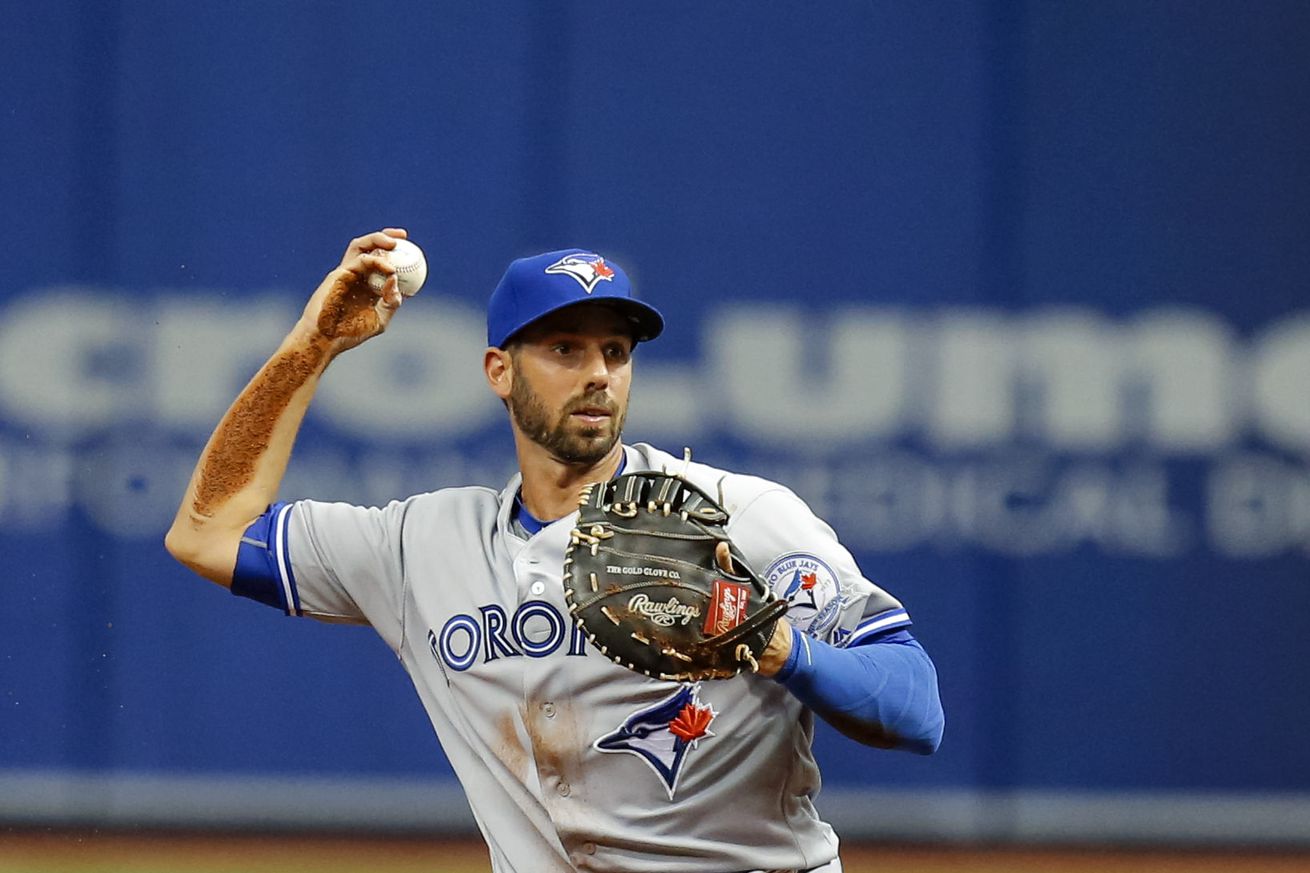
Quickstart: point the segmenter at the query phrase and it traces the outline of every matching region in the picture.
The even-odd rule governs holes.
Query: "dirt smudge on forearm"
[[[268,449],[277,424],[293,397],[319,370],[327,353],[324,346],[315,343],[277,353],[243,391],[216,430],[200,469],[192,508],[195,516],[203,518],[212,517],[214,510],[250,484],[260,461]]]

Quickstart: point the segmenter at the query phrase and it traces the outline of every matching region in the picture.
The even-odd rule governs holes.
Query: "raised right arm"
[[[226,412],[204,448],[164,544],[174,558],[202,576],[226,587],[230,586],[240,539],[247,528],[276,497],[300,426],[324,370],[335,356],[382,332],[402,301],[390,261],[374,250],[394,248],[395,239],[407,237],[403,229],[390,228],[353,239],[338,266],[328,274],[307,303],[299,321]],[[380,291],[372,289],[367,278],[375,271],[388,276]]]

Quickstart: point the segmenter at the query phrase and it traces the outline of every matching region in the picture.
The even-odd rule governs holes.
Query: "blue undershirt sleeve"
[[[837,730],[861,743],[879,748],[902,749],[926,755],[935,752],[940,745],[944,724],[935,668],[925,650],[908,631],[898,630],[849,648],[841,648],[813,639],[793,628],[793,646],[788,660],[774,678]]]
[[[283,610],[288,614],[299,614],[299,606],[286,543],[287,520],[290,510],[289,504],[279,502],[272,505],[247,528],[239,544],[230,590],[232,594],[254,600]]]

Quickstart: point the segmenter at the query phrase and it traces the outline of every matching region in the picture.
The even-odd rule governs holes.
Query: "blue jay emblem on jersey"
[[[816,639],[825,639],[838,621],[845,601],[841,593],[837,575],[827,564],[816,556],[804,553],[789,553],[775,560],[764,573],[764,579],[778,596],[788,601],[789,607],[786,618],[794,627]]]
[[[711,705],[701,703],[699,699],[700,684],[681,686],[674,694],[659,702],[629,715],[617,729],[597,739],[592,746],[600,752],[633,754],[645,761],[662,781],[672,800],[688,752],[699,745],[700,740],[715,736],[708,728],[717,714]]]

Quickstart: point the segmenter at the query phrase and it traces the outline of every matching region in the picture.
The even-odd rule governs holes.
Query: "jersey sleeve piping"
[[[855,646],[873,637],[891,630],[909,626],[912,622],[905,608],[895,608],[865,619],[858,624],[846,643],[845,647]]]
[[[277,563],[279,579],[283,589],[285,608],[288,615],[303,616],[298,592],[295,581],[290,558],[288,539],[287,534],[290,514],[293,504],[286,504],[279,512],[274,525],[274,547]]]

